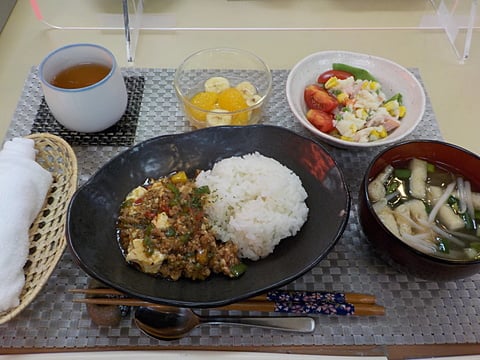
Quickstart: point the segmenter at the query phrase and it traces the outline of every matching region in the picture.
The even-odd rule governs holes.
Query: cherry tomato
[[[341,80],[347,79],[348,77],[353,76],[352,74],[346,71],[340,70],[328,70],[319,75],[319,76],[317,80],[318,83],[323,84],[327,82],[330,78],[335,76],[336,77]]]
[[[307,119],[312,125],[318,129],[323,132],[328,133],[335,129],[333,123],[333,114],[326,112],[322,110],[314,109],[309,109],[306,115]]]
[[[316,84],[313,84],[306,87],[304,91],[304,99],[308,108],[322,110],[326,112],[330,112],[334,110],[338,106],[338,102],[336,98],[331,95],[322,87]]]

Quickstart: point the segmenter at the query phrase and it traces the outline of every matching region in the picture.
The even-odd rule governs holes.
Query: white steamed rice
[[[196,179],[197,186],[207,185],[210,189],[211,202],[206,207],[207,214],[210,219],[215,235],[224,242],[231,240],[238,245],[240,257],[255,260],[262,258],[273,252],[275,246],[284,238],[295,235],[300,229],[307,219],[308,213],[308,208],[305,202],[307,195],[299,177],[288,168],[274,159],[266,157],[258,153],[253,153],[238,157],[231,157],[217,162],[211,170],[200,172]]]

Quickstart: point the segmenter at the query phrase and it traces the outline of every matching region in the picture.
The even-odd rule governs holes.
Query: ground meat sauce
[[[238,256],[237,246],[231,242],[224,243],[216,240],[204,212],[204,207],[209,191],[208,187],[196,187],[194,181],[188,178],[183,171],[172,176],[154,180],[149,180],[143,185],[136,188],[130,192],[121,207],[117,225],[118,239],[127,261],[144,272],[173,280],[177,280],[182,277],[198,280],[204,280],[213,273],[223,274],[232,277],[237,277],[242,274],[245,269]]]

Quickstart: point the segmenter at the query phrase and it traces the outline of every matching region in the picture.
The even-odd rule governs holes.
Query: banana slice
[[[244,82],[239,83],[236,87],[242,94],[246,100],[251,97],[257,94],[257,90],[253,84],[251,82],[247,81],[242,81]]]
[[[251,96],[247,98],[246,99],[246,103],[249,107],[253,106],[257,104],[261,101],[262,97],[256,94]]]
[[[215,109],[211,111],[213,112],[207,114],[206,117],[206,121],[208,125],[213,126],[226,125],[230,125],[232,121],[232,115],[228,114],[224,114],[229,112],[227,110],[219,109]]]
[[[206,92],[212,92],[219,93],[226,89],[230,88],[230,84],[229,80],[223,77],[212,77],[207,80],[204,84],[204,88]]]

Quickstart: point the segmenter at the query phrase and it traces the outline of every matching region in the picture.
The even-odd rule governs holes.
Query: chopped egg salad
[[[334,110],[333,124],[339,134],[339,137],[345,140],[359,142],[368,142],[377,140],[386,137],[389,133],[400,125],[400,119],[405,115],[406,111],[405,107],[401,103],[401,96],[397,95],[390,99],[387,99],[381,88],[381,84],[377,81],[356,79],[352,76],[342,80],[332,76],[324,85],[325,89],[337,99],[339,105]]]
[[[318,130],[346,141],[359,142],[363,143],[375,141],[386,137],[395,129],[400,126],[400,120],[406,115],[406,109],[402,102],[402,95],[398,93],[392,97],[388,98],[383,91],[381,83],[371,74],[367,70],[340,63],[333,63],[331,69],[325,71],[318,76],[316,83],[307,85],[304,90],[304,98],[307,109],[306,118]]]

